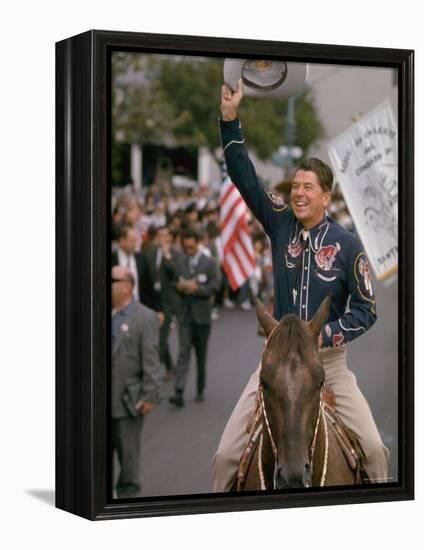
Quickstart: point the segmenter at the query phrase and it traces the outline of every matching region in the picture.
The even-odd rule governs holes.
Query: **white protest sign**
[[[328,144],[328,152],[336,177],[340,183],[345,200],[372,267],[378,280],[382,280],[397,270],[398,258],[398,134],[396,121],[389,101],[385,102],[365,116]]]

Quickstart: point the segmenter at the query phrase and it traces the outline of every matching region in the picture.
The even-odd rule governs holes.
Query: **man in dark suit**
[[[133,295],[134,278],[129,268],[116,266],[112,268],[112,388],[111,410],[112,422],[112,445],[117,454],[121,469],[116,488],[117,498],[127,498],[140,497],[142,488],[140,470],[141,433],[144,417],[159,401],[159,387],[160,367],[158,350],[159,336],[159,322],[155,313],[137,301]]]
[[[162,226],[157,229],[157,245],[153,246],[143,255],[145,268],[143,278],[141,282],[141,302],[156,311],[161,317],[160,342],[160,360],[165,366],[168,378],[172,372],[174,366],[168,343],[168,337],[173,316],[178,314],[180,300],[176,288],[178,273],[178,265],[180,261],[181,252],[176,247],[172,246],[172,237],[168,226]]]
[[[175,395],[168,399],[179,408],[185,405],[183,395],[190,364],[191,346],[195,349],[197,364],[197,392],[196,401],[202,401],[205,384],[207,348],[211,324],[211,297],[218,287],[217,267],[215,260],[205,255],[199,248],[199,234],[193,229],[189,229],[183,234],[182,242],[185,253],[180,257],[179,270],[180,275],[177,287],[181,297],[181,307],[178,319],[178,326],[180,347],[176,369],[175,386]]]
[[[112,252],[111,259],[111,266],[113,267],[117,265],[129,268],[134,278],[134,285],[133,292],[135,297],[141,301],[142,290],[141,287],[141,283],[145,278],[145,272],[146,268],[144,263],[145,261],[141,253],[136,252],[137,235],[135,229],[130,226],[124,226],[120,228],[118,236],[118,251]]]

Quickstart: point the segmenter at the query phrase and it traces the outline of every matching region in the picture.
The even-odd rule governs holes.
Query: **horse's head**
[[[274,479],[276,488],[302,487],[311,485],[312,468],[311,463],[311,448],[319,413],[321,389],[325,378],[323,366],[318,351],[318,340],[321,329],[328,317],[330,297],[326,297],[311,321],[306,322],[294,315],[285,315],[279,323],[267,313],[263,305],[258,301],[256,307],[258,318],[263,327],[267,340],[263,353],[260,377],[260,387],[266,412],[265,427],[270,433],[275,446],[276,464]]]

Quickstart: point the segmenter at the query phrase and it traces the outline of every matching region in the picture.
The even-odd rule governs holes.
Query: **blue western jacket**
[[[255,169],[245,147],[240,121],[236,119],[230,122],[220,121],[221,139],[229,176],[240,192],[248,206],[263,226],[271,241],[274,279],[274,317],[279,320],[284,314],[295,313],[306,321],[311,319],[327,294],[332,297],[328,322],[322,329],[323,347],[336,347],[354,339],[368,330],[376,320],[376,309],[375,298],[368,261],[358,238],[327,216],[311,229],[305,230],[294,214],[291,208],[277,196],[266,190],[258,180]]]

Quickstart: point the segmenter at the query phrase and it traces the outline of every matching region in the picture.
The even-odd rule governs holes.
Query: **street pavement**
[[[168,398],[173,392],[173,382],[163,382],[163,402],[146,417],[142,435],[142,472],[144,477],[143,496],[185,495],[211,492],[211,461],[226,422],[249,377],[259,363],[263,339],[257,335],[257,321],[254,311],[248,312],[221,309],[219,319],[213,323],[208,355],[206,399],[200,403],[195,402],[195,361],[193,353],[189,379],[185,393],[186,407],[179,409],[168,403]],[[398,401],[397,298],[397,283],[387,287],[376,283],[378,321],[370,331],[349,345],[348,360],[351,370],[356,374],[359,385],[369,402],[382,437],[391,452],[390,475],[393,481],[397,481],[398,451],[397,441]],[[171,334],[170,343],[175,358],[177,350],[177,338],[175,329]]]

